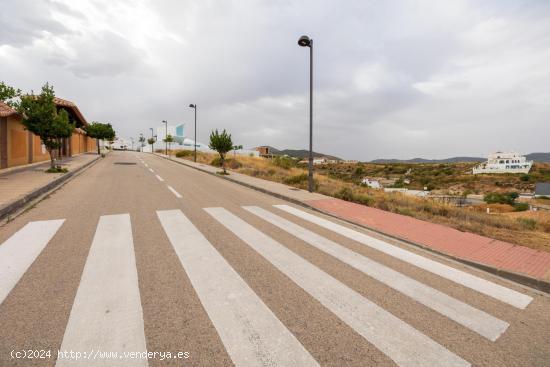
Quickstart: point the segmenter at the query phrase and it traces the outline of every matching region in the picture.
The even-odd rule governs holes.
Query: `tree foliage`
[[[70,137],[75,127],[69,121],[69,117],[67,111],[63,109],[58,110],[54,101],[55,95],[53,87],[46,83],[42,88],[40,95],[20,95],[20,101],[16,106],[18,111],[22,118],[22,124],[35,135],[39,136],[50,156],[51,168],[54,169],[54,160],[53,151],[61,146],[61,139]]]
[[[171,143],[175,141],[174,137],[171,135],[169,134],[162,140],[167,143],[168,146],[167,151],[168,151],[168,155],[170,155],[170,147]]]
[[[109,141],[115,138],[116,134],[110,123],[102,123],[94,121],[88,125],[84,128],[88,136],[97,139],[97,144],[98,154],[100,154],[99,140],[107,140]]]
[[[224,174],[226,174],[225,161],[225,157],[227,153],[233,149],[233,143],[231,138],[231,134],[228,134],[224,128],[223,133],[219,133],[217,129],[211,132],[209,145],[210,149],[217,151],[220,156],[221,165],[223,170]]]
[[[0,101],[4,102],[10,106],[10,107],[15,108],[17,107],[17,103],[14,99],[21,96],[21,89],[16,89],[10,86],[5,84],[4,82],[0,82]]]

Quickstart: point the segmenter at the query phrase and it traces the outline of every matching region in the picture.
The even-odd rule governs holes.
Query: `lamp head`
[[[192,108],[196,108],[196,105],[194,104],[190,104],[189,107]]]
[[[304,35],[300,37],[298,41],[298,45],[302,47],[311,47],[311,43],[312,41],[308,36]]]

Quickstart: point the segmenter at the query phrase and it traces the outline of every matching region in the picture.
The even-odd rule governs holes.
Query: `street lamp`
[[[309,141],[309,152],[308,175],[308,191],[313,193],[313,161],[312,138],[312,133],[313,123],[312,116],[313,108],[312,110],[313,76],[313,39],[310,39],[308,36],[304,35],[298,39],[298,45],[302,47],[309,47],[310,51],[310,101],[309,112],[310,118]]]
[[[167,145],[168,147],[167,136],[168,136],[167,131],[167,122],[166,120],[162,120],[162,121],[165,125],[166,128],[165,133],[165,155],[168,156]]]
[[[190,104],[189,107],[194,109],[194,162],[196,162],[197,154],[196,156],[196,151],[197,145],[196,140],[197,130],[196,126],[197,106],[196,104]]]

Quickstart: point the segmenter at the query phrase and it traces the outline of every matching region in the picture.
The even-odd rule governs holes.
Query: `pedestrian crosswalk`
[[[360,293],[351,285],[339,280],[271,236],[264,224],[276,232],[283,233],[363,273],[377,282],[450,320],[467,332],[478,334],[489,342],[495,342],[506,332],[512,321],[502,319],[469,304],[468,300],[452,297],[445,292],[376,261],[289,219],[295,217],[367,246],[479,293],[481,297],[496,299],[504,305],[524,310],[534,298],[525,294],[369,236],[362,232],[288,205],[276,205],[272,207],[246,206],[239,208],[208,207],[203,212],[213,226],[235,237],[327,310],[399,366],[468,366],[472,364],[452,346],[427,335]],[[210,241],[210,235],[201,231],[180,209],[156,211],[156,218],[209,318],[219,337],[232,361],[238,366],[316,366],[322,364],[303,342],[250,286],[245,279]],[[61,350],[85,350],[96,349],[126,351],[146,351],[147,347],[139,283],[139,267],[136,263],[135,230],[130,213],[100,216],[82,273],[60,346]],[[0,305],[64,224],[64,219],[29,222],[0,245]],[[146,359],[130,360],[119,364],[148,366]],[[68,359],[59,359],[56,366],[69,366],[78,362]]]
[[[447,279],[521,309],[524,309],[532,301],[532,297],[475,276],[403,249],[372,237],[344,226],[287,205],[273,205],[284,211],[325,228],[336,232],[346,237],[413,265]]]
[[[250,206],[244,208],[247,210],[315,247],[331,255],[345,263],[357,269],[428,307],[493,341],[497,339],[507,328],[509,324],[447,295],[439,291],[367,258],[315,233],[293,223],[262,208]]]
[[[66,351],[109,350],[128,352],[146,350],[143,315],[138,286],[138,278],[135,260],[130,217],[127,213],[119,215],[107,215],[100,218],[72,308],[63,339],[61,349]],[[116,366],[147,366],[147,359],[122,359]],[[80,361],[69,359],[58,359],[56,367],[79,365]]]

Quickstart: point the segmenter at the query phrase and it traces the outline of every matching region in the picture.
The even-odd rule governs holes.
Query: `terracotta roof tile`
[[[16,113],[18,112],[5,103],[0,101],[0,117],[6,117],[14,115],[18,114]]]

